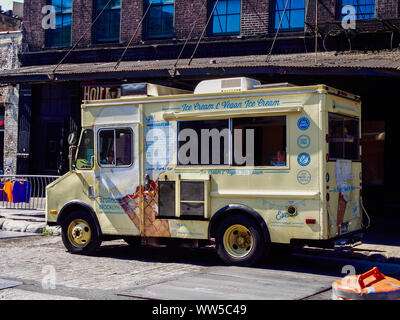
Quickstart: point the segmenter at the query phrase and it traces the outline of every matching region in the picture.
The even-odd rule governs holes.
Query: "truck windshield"
[[[92,169],[93,167],[94,144],[93,143],[93,130],[89,129],[87,129],[83,131],[78,151],[75,165],[77,169]]]
[[[349,160],[358,161],[360,157],[360,150],[359,127],[359,119],[351,117],[330,113],[329,114],[329,160],[344,159]]]

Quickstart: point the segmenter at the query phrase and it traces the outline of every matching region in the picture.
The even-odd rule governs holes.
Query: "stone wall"
[[[4,108],[5,119],[4,144],[4,170],[8,173],[16,173],[17,152],[18,134],[18,116],[19,90],[18,86],[12,87],[13,86],[0,87],[1,98],[0,96],[0,108]],[[22,32],[0,32],[0,66],[1,70],[8,69],[14,69],[19,67],[18,57],[17,55],[22,43]]]
[[[0,32],[7,31],[18,31],[20,30],[21,20],[17,18],[10,16],[7,15],[3,13],[0,13]]]

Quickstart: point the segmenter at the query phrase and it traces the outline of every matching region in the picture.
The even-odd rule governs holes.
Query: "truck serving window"
[[[76,159],[75,166],[78,169],[92,169],[93,167],[94,144],[93,143],[93,130],[89,129],[87,129],[83,131]]]
[[[230,165],[230,133],[229,126],[230,124],[228,119],[222,120],[211,120],[189,121],[180,121],[178,124],[178,144],[179,148],[178,157],[178,163],[181,165]]]
[[[241,129],[242,135],[242,145],[241,149],[243,153],[246,152],[246,130],[254,130],[254,166],[286,166],[286,116],[270,116],[268,117],[263,117],[241,118],[233,119],[233,129],[236,130]],[[234,165],[243,165],[238,163],[234,163]]]
[[[119,129],[105,129],[99,130],[99,162],[100,166],[107,167],[127,167],[133,164],[133,133],[131,129],[127,128],[121,128]]]
[[[360,150],[359,127],[359,119],[350,117],[331,113],[330,112],[328,116],[329,126],[329,160],[344,159],[349,160],[358,161],[360,157]]]
[[[217,120],[183,121],[178,121],[178,165],[207,165],[262,166],[286,166],[287,162],[286,157],[286,116],[270,116],[268,117],[254,117]],[[235,136],[238,141],[235,142]]]

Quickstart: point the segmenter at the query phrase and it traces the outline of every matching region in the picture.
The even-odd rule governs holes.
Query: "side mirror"
[[[68,142],[70,146],[69,149],[69,169],[70,171],[74,169],[75,167],[74,158],[75,160],[75,154],[77,149],[76,145],[78,141],[78,133],[76,132],[71,132],[68,137]]]
[[[69,156],[68,154],[69,162],[69,169],[71,172],[74,168],[75,170],[75,156],[77,148],[75,145],[70,145],[69,150]]]
[[[68,137],[68,142],[70,146],[76,145],[78,141],[78,136],[77,132],[71,132]]]

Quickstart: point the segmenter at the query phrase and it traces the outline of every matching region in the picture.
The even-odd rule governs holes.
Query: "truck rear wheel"
[[[218,227],[216,234],[216,247],[219,257],[226,263],[231,265],[248,266],[252,265],[258,262],[265,253],[266,245],[264,241],[262,231],[259,225],[252,219],[246,216],[238,214],[235,214],[224,219]]]
[[[98,232],[94,221],[91,215],[85,211],[75,211],[68,214],[62,223],[62,239],[65,246],[69,252],[76,254],[83,254],[87,255],[91,254],[98,249],[101,243],[101,236]]]

